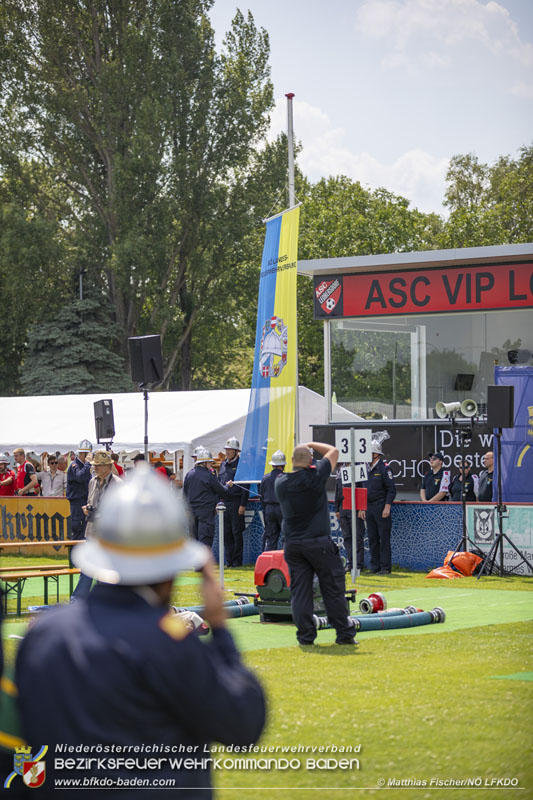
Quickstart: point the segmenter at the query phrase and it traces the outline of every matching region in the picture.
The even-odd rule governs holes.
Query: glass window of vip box
[[[494,383],[494,365],[533,364],[533,245],[513,245],[447,251],[302,262],[314,266],[306,274],[312,275],[316,318],[324,319],[325,396],[329,399],[329,422],[341,422],[347,410],[367,419],[434,419],[437,401],[450,402],[472,398],[478,405],[480,414],[486,413],[487,386]],[[350,264],[362,262],[359,272],[350,272]]]

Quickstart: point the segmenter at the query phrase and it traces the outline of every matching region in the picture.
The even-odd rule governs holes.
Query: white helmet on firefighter
[[[239,440],[235,437],[230,437],[227,441],[225,445],[225,449],[233,449],[237,451],[241,451]]]
[[[373,454],[378,454],[383,455],[382,443],[377,440],[372,440],[371,446],[371,450]]]
[[[0,463],[9,464],[10,462],[10,458],[3,453],[0,453]]]
[[[92,452],[93,447],[91,442],[89,440],[85,439],[79,443],[79,445],[77,451],[78,453],[83,452],[87,453]]]
[[[278,450],[273,453],[270,463],[273,466],[282,466],[286,465],[286,459],[285,454],[280,450]]]
[[[143,585],[170,580],[180,571],[201,568],[209,559],[209,549],[186,536],[187,514],[184,504],[166,483],[144,464],[131,472],[125,480],[112,485],[105,494],[95,517],[93,538],[77,546],[72,555],[73,562],[86,574],[104,583],[131,585]]]
[[[196,464],[204,463],[209,462],[213,462],[214,460],[211,452],[205,448],[199,448],[197,451],[196,460]]]

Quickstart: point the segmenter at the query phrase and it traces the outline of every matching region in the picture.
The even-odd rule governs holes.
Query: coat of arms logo
[[[48,750],[48,745],[43,745],[35,755],[31,755],[31,747],[16,747],[14,757],[14,769],[6,779],[4,783],[4,788],[9,789],[14,778],[20,776],[28,788],[38,788],[44,784],[46,776],[46,766],[43,758]]]
[[[260,373],[263,378],[275,378],[279,376],[283,368],[287,364],[288,332],[287,327],[282,319],[275,315],[265,322],[263,327],[260,347],[259,364]]]

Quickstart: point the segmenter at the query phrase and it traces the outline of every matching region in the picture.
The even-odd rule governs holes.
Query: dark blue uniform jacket
[[[186,498],[193,509],[198,508],[212,507],[214,511],[216,505],[220,499],[227,501],[228,491],[220,482],[214,474],[210,472],[207,468],[200,464],[189,471],[185,477],[183,490]]]
[[[219,480],[224,485],[230,481],[234,481],[236,472],[239,462],[239,458],[238,457],[229,463],[227,459],[221,463],[219,471]],[[246,506],[248,501],[249,493],[249,489],[244,489],[239,486],[234,486],[229,488],[227,497],[225,498],[227,503],[232,503],[238,506]]]
[[[264,505],[279,505],[278,499],[275,493],[275,482],[284,472],[281,468],[275,467],[270,473],[264,476],[261,482],[259,492],[261,500]]]
[[[230,633],[224,629],[215,630],[211,640],[203,643],[195,633],[188,632],[178,618],[160,607],[154,607],[129,587],[98,584],[85,601],[49,610],[33,624],[20,646],[16,668],[23,732],[35,750],[45,742],[56,757],[55,743],[102,745],[169,745],[175,752],[133,752],[108,755],[138,758],[141,764],[148,758],[165,758],[157,769],[99,769],[95,762],[88,771],[63,770],[56,775],[73,778],[94,775],[129,778],[176,778],[176,787],[210,787],[209,764],[189,769],[170,764],[168,758],[210,758],[208,743],[249,745],[259,737],[265,721],[265,699],[259,682],[242,664]],[[175,791],[181,797],[210,798],[210,788],[189,793]],[[123,797],[120,791],[100,789],[97,798]],[[39,798],[47,797],[46,786],[53,786],[52,775],[39,790]],[[164,795],[150,788],[150,798]],[[53,758],[46,763],[53,769]]]
[[[367,504],[376,503],[391,504],[396,496],[396,490],[391,470],[386,461],[379,459],[373,467],[368,469],[368,476],[367,487],[368,493],[367,500]]]
[[[87,462],[83,462],[77,458],[69,467],[67,471],[67,481],[66,496],[69,501],[81,504],[83,505],[87,503],[88,491],[88,486],[91,479],[91,465]]]

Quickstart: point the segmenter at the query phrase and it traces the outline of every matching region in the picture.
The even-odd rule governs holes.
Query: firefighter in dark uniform
[[[392,526],[391,511],[391,505],[396,495],[396,490],[391,470],[387,463],[382,457],[383,453],[381,444],[376,441],[372,441],[372,462],[368,469],[367,491],[367,510],[359,512],[360,517],[366,520],[370,554],[370,568],[372,573],[390,574],[392,566],[391,555],[391,530]]]
[[[281,531],[282,518],[280,505],[275,492],[275,481],[283,474],[286,463],[286,459],[285,455],[280,449],[273,453],[270,464],[273,468],[270,473],[264,476],[260,484],[259,493],[264,509],[264,529],[263,544],[262,551],[268,551],[277,550]]]
[[[196,464],[185,476],[183,488],[183,493],[189,504],[191,511],[191,536],[211,549],[215,532],[215,523],[216,505],[220,500],[227,501],[228,490],[222,485],[210,468],[213,462],[212,454],[204,448],[196,450]]]
[[[280,476],[275,483],[275,491],[281,506],[283,520],[282,531],[285,538],[284,554],[289,569],[292,616],[297,628],[297,639],[300,645],[313,644],[317,634],[317,630],[313,617],[313,579],[316,574],[329,621],[336,631],[336,644],[354,644],[355,629],[348,622],[345,598],[345,573],[338,549],[331,537],[330,520],[326,487],[327,481],[337,462],[338,450],[333,446],[316,442],[295,447],[292,457],[293,472]],[[311,447],[323,457],[313,466]]]
[[[40,798],[55,797],[54,782],[58,778],[121,779],[127,787],[142,785],[141,780],[172,780],[173,790],[148,789],[150,800],[172,796],[205,800],[211,798],[209,758],[211,741],[248,748],[258,739],[265,722],[265,696],[255,676],[243,665],[227,627],[222,593],[215,576],[209,549],[185,536],[186,511],[176,494],[147,467],[140,467],[103,497],[93,539],[75,547],[74,560],[81,569],[99,582],[87,600],[70,606],[57,606],[38,618],[21,643],[15,667],[23,734],[29,743],[46,743],[52,756],[46,763],[52,773],[38,792]],[[175,574],[190,569],[201,570],[204,615],[213,633],[209,642],[202,641],[169,606]],[[84,766],[61,769],[59,745],[80,745]],[[133,789],[112,787],[96,790],[94,800],[106,800],[132,797]],[[92,796],[91,788],[82,794]]]
[[[71,539],[77,540],[84,538],[87,518],[82,509],[87,504],[89,483],[91,479],[91,465],[87,458],[92,451],[92,443],[84,439],[79,445],[76,459],[72,462],[67,471],[67,478],[66,497],[70,503],[71,525]]]
[[[353,564],[352,541],[352,509],[344,508],[343,493],[343,487],[340,470],[338,471],[336,479],[334,505],[336,516],[340,524],[347,560],[347,570],[351,571]],[[356,515],[356,545],[357,569],[363,569],[364,565],[364,523],[362,518]]]
[[[465,461],[460,469],[460,474],[456,475],[451,482],[449,491],[451,500],[457,502],[461,502],[463,498],[463,487],[464,485],[465,502],[477,502],[476,492],[479,478],[475,475],[471,475],[471,465]],[[464,482],[463,480],[464,473]]]
[[[430,455],[430,462],[431,468],[429,472],[424,475],[420,492],[421,501],[433,503],[447,500],[450,481],[450,471],[443,468],[444,456],[442,452],[437,452]]]
[[[238,567],[243,565],[243,534],[245,526],[245,512],[249,494],[249,490],[234,484],[235,474],[239,463],[240,443],[236,437],[230,437],[225,444],[226,459],[221,463],[219,471],[219,480],[226,487],[230,481],[232,483],[225,498],[226,510],[224,517],[224,534],[227,551],[227,563],[229,567]]]

